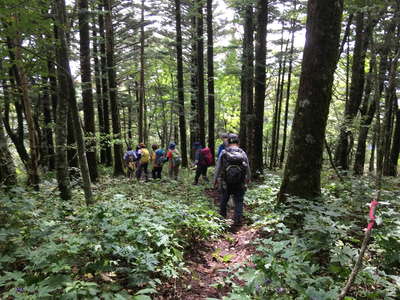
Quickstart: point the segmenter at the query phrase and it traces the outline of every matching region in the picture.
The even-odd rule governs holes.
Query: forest
[[[192,299],[252,300],[273,299],[335,300],[400,299],[400,184],[399,169],[400,139],[400,0],[0,0],[0,299],[131,299],[135,300]],[[236,166],[230,153],[241,153],[240,162]]]

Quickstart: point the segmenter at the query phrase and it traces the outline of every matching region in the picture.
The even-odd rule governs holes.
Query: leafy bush
[[[48,188],[38,193],[29,192],[17,187],[9,194],[1,196],[0,209],[0,217],[3,226],[0,230],[0,292],[5,298],[10,297],[30,299],[58,297],[67,299],[90,298],[101,297],[105,299],[128,298],[137,291],[136,299],[146,299],[146,295],[155,292],[154,287],[164,278],[175,278],[185,270],[184,261],[184,254],[194,243],[218,236],[224,230],[220,220],[207,199],[198,196],[198,191],[176,183],[144,184],[136,184],[125,181],[110,181],[97,187],[96,196],[96,204],[87,208],[84,204],[81,193],[75,190],[74,201],[64,202],[51,192],[56,188],[49,182]]]
[[[279,177],[270,174],[264,184],[249,192],[246,201],[252,209],[251,213],[255,226],[260,228],[263,237],[256,241],[257,254],[253,256],[254,268],[241,269],[234,272],[235,276],[240,271],[239,279],[246,281],[245,286],[238,285],[229,277],[226,282],[233,286],[232,293],[223,299],[336,299],[348,276],[357,258],[367,222],[368,212],[367,205],[376,193],[373,182],[370,178],[350,178],[345,183],[331,182],[325,184],[322,197],[313,201],[295,198],[290,198],[284,206],[276,207],[275,197],[279,184]],[[374,230],[368,253],[365,258],[365,265],[357,277],[352,295],[356,299],[396,299],[400,298],[399,247],[399,194],[395,191],[383,191],[377,212],[379,225]],[[285,219],[294,217],[302,222],[302,227],[286,227]]]

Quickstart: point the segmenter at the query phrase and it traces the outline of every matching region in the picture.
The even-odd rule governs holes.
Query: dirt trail
[[[251,265],[250,258],[255,251],[254,247],[251,242],[258,237],[258,230],[245,225],[233,232],[228,232],[218,240],[213,241],[202,244],[196,251],[189,254],[186,258],[186,265],[190,272],[185,274],[178,280],[164,285],[163,289],[155,299],[159,300],[176,299],[192,300],[197,299],[215,298],[220,299],[229,292],[229,287],[222,287],[219,283],[223,282],[224,278],[232,274],[232,271],[236,266]],[[206,190],[206,194],[213,199],[215,204],[218,205],[218,196],[213,190]],[[236,283],[241,283],[237,279]]]

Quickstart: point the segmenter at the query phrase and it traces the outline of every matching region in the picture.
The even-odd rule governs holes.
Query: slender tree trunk
[[[198,128],[199,142],[205,147],[205,105],[204,82],[204,47],[203,10],[203,0],[196,0],[197,10],[197,18],[196,22],[197,36],[197,52],[196,50],[197,58],[197,98],[198,124]]]
[[[145,40],[144,31],[144,0],[142,0],[141,9],[141,15],[140,38],[140,79],[139,102],[139,114],[138,123],[139,121],[138,128],[139,132],[138,137],[138,141],[139,143],[144,142],[144,130],[145,132],[144,123],[144,103],[145,99],[144,80],[144,38]]]
[[[190,130],[190,139],[191,159],[194,160],[194,150],[193,146],[194,142],[199,141],[199,129],[198,102],[198,97],[197,99],[198,91],[198,84],[197,86],[198,81],[197,77],[198,73],[197,68],[198,68],[197,53],[196,30],[197,24],[196,26],[197,19],[194,14],[191,17],[192,42],[191,47],[191,104],[190,109],[191,107]]]
[[[29,180],[29,184],[32,185],[35,190],[39,190],[39,181],[40,181],[38,168],[39,158],[40,160],[39,151],[39,141],[37,129],[35,125],[33,113],[31,100],[29,96],[29,92],[28,82],[24,71],[17,62],[22,60],[21,50],[20,45],[22,41],[11,41],[10,49],[14,49],[13,50],[15,57],[11,57],[13,62],[13,66],[12,67],[18,89],[20,96],[24,114],[27,123],[29,140],[30,152],[30,158],[28,164],[29,168],[28,172]]]
[[[394,132],[391,150],[390,152],[389,161],[388,175],[391,176],[397,176],[398,174],[398,162],[400,150],[400,111],[398,105],[396,94],[392,96],[396,98],[394,102],[396,119],[395,123]]]
[[[249,3],[244,6],[244,28],[243,45],[242,68],[241,84],[242,88],[241,102],[240,135],[240,143],[242,148],[247,152],[251,162],[252,160],[252,149],[248,146],[253,144],[252,138],[253,134],[248,134],[253,132],[252,122],[253,114],[253,108],[254,64],[253,66],[254,58],[254,47],[253,43],[254,41],[253,4]]]
[[[92,203],[92,196],[90,176],[89,169],[85,153],[85,148],[84,137],[80,119],[78,107],[75,95],[75,90],[69,64],[68,51],[66,40],[66,35],[64,29],[66,20],[65,19],[65,0],[57,0],[57,18],[60,24],[57,28],[58,32],[59,45],[57,53],[58,55],[57,61],[59,66],[60,72],[59,78],[60,86],[65,88],[60,91],[60,106],[62,102],[68,102],[68,106],[71,111],[75,136],[77,143],[79,163],[82,177],[86,203],[88,205]],[[61,98],[65,98],[62,101]],[[63,167],[65,171],[65,166],[63,166]]]
[[[371,152],[370,156],[369,165],[369,172],[372,173],[374,172],[375,168],[375,161],[376,145],[377,137],[375,127],[374,130],[372,140]]]
[[[351,139],[353,135],[351,128],[353,121],[357,115],[362,99],[365,77],[365,73],[364,69],[366,52],[368,47],[368,42],[370,38],[370,32],[372,29],[371,24],[365,25],[365,16],[363,12],[359,12],[356,16],[356,34],[352,65],[352,75],[348,102],[346,100],[344,122],[341,127],[335,155],[335,162],[337,166],[341,167],[342,170],[349,170],[349,153],[351,152],[351,148],[349,144],[349,138]]]
[[[254,108],[255,112],[254,129],[254,150],[253,161],[251,162],[253,174],[253,177],[257,177],[258,175],[263,173],[263,134],[264,112],[264,106],[266,87],[266,40],[267,34],[268,12],[268,1],[262,0],[258,0],[256,4],[256,35],[255,39],[256,43],[255,50],[255,78],[254,82],[255,90]]]
[[[74,131],[73,119],[72,114],[70,109],[68,109],[67,126],[67,133],[68,131],[67,140],[67,152],[69,167],[77,168],[78,166],[78,159],[77,148]]]
[[[96,146],[96,141],[95,134],[96,134],[93,98],[91,73],[90,52],[89,17],[89,9],[88,0],[78,0],[79,12],[79,25],[80,47],[80,64],[81,72],[82,92],[82,96],[84,115],[84,126],[86,138],[86,148],[87,150],[86,155],[90,173],[91,181],[95,182],[98,178]]]
[[[315,0],[310,0],[308,3],[306,33],[306,43],[304,49],[298,96],[290,140],[290,146],[283,179],[278,197],[281,202],[285,201],[288,194],[304,198],[311,198],[318,197],[321,192],[321,184],[320,179],[321,173],[325,131],[332,91],[333,78],[336,65],[339,47],[339,41],[342,15],[343,11],[343,0],[336,0],[328,3]]]
[[[48,78],[44,76],[42,80],[43,85],[42,92],[43,90],[42,99],[42,107],[44,119],[44,133],[47,146],[47,151],[46,155],[48,160],[48,169],[51,171],[55,169],[55,155],[53,138],[52,119],[52,115],[50,101],[50,87],[48,83]]]
[[[102,100],[103,98],[101,82],[101,75],[100,68],[101,68],[98,56],[98,40],[96,28],[95,23],[93,26],[93,52],[94,66],[95,78],[96,96],[97,110],[98,120],[98,124],[100,136],[101,141],[104,137],[105,133],[104,126],[104,117],[103,104]],[[105,165],[106,162],[106,149],[100,145],[100,162]]]
[[[215,160],[215,102],[214,79],[214,59],[213,36],[213,17],[212,0],[207,0],[207,72],[208,94],[208,145],[210,149],[213,156],[213,160]]]
[[[175,4],[176,34],[176,40],[177,62],[177,82],[178,94],[179,116],[179,126],[181,145],[182,164],[184,167],[188,167],[187,142],[186,131],[185,109],[184,102],[184,89],[183,66],[182,43],[181,16],[181,4],[180,0],[175,0]]]
[[[286,92],[286,97],[284,117],[284,123],[283,134],[282,145],[279,163],[280,168],[282,168],[284,160],[286,148],[287,134],[288,121],[289,107],[291,87],[291,80],[293,65],[294,46],[294,42],[295,24],[296,24],[294,19],[292,19],[291,22],[291,37],[290,48],[289,59],[288,74],[288,78]],[[294,9],[296,9],[296,0],[294,0]]]
[[[117,95],[116,76],[116,67],[114,61],[114,37],[112,19],[112,0],[104,0],[104,7],[106,11],[105,18],[106,44],[107,63],[108,71],[109,95],[111,111],[113,132],[114,146],[114,176],[118,176],[124,174],[122,159],[122,142],[120,141],[121,137],[121,131],[119,113],[119,107]]]
[[[12,156],[10,151],[9,151],[7,138],[4,131],[4,127],[0,125],[0,188],[2,185],[9,186],[13,186],[17,184],[17,178],[16,171]],[[3,109],[0,105],[0,120],[4,119],[2,111]]]
[[[105,41],[106,39],[105,35],[103,11],[103,6],[101,3],[98,8],[99,12],[100,12],[98,17],[100,38],[100,52],[101,72],[102,94],[103,111],[104,117],[103,116],[104,126],[104,136],[101,137],[102,143],[101,149],[105,149],[106,157],[106,166],[112,166],[112,157],[111,142],[110,117],[109,94],[108,72],[107,63],[106,45]]]

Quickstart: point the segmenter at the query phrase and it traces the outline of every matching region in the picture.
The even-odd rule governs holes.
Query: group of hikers
[[[220,190],[220,213],[225,219],[227,216],[227,206],[230,196],[233,197],[235,205],[234,222],[233,226],[240,226],[243,213],[243,202],[247,184],[250,182],[251,175],[248,157],[244,150],[239,147],[239,138],[237,134],[227,133],[220,135],[223,142],[219,147],[217,152],[215,173],[213,182],[214,188]],[[144,174],[146,182],[149,178],[149,165],[151,162],[152,168],[152,179],[161,179],[164,164],[168,164],[169,174],[170,178],[177,180],[182,159],[181,155],[177,148],[175,143],[171,142],[168,147],[168,150],[161,149],[157,144],[152,144],[152,151],[149,151],[144,143],[140,143],[134,151],[130,146],[124,155],[124,159],[128,172],[129,179],[135,176],[139,181]],[[193,166],[196,171],[193,184],[198,185],[201,176],[205,182],[208,182],[207,171],[214,161],[211,151],[208,147],[204,147],[200,142],[194,142],[193,147],[195,152]]]

